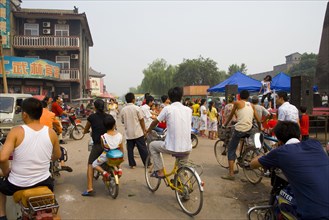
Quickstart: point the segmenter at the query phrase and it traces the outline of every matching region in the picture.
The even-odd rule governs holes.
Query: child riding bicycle
[[[107,154],[111,151],[117,149],[121,151],[123,154],[123,151],[122,134],[116,131],[115,126],[115,120],[112,115],[109,115],[104,118],[104,125],[107,130],[107,133],[103,134],[101,137],[101,144],[104,150],[102,154],[93,162],[92,167],[102,174],[105,180],[109,179],[110,174],[101,167],[102,164],[108,161]],[[123,158],[122,156],[116,166],[117,170],[117,173],[120,177],[122,174],[122,170],[119,165],[123,162]]]

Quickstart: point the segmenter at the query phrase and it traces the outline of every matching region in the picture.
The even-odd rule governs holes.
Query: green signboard
[[[10,48],[10,0],[0,0],[0,35],[2,36],[2,40],[3,48]]]

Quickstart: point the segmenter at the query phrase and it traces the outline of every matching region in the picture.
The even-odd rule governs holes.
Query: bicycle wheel
[[[263,206],[257,206],[253,207],[248,210],[248,220],[256,219],[259,220],[276,220],[273,208],[273,206],[265,205]]]
[[[84,132],[84,127],[82,125],[78,124],[74,129],[73,127],[72,136],[74,140],[81,140],[84,136],[83,130]]]
[[[228,147],[224,146],[224,142],[221,140],[217,140],[214,146],[214,151],[217,162],[224,168],[228,168],[229,167],[228,164],[227,152],[227,148]]]
[[[263,174],[263,170],[262,168],[254,169],[247,168],[244,166],[242,166],[245,177],[247,178],[250,183],[254,184],[258,184],[262,179]],[[242,163],[246,163],[250,164],[251,160],[260,154],[259,153],[256,148],[247,148],[244,152],[242,156]]]
[[[180,167],[174,177],[174,184],[177,189],[175,191],[176,198],[180,206],[185,213],[191,216],[195,216],[200,212],[203,205],[203,189],[201,185],[201,180],[199,176],[192,168],[186,167]]]
[[[198,138],[195,134],[191,134],[191,136],[192,148],[196,148],[198,144]]]
[[[107,182],[105,183],[107,188],[109,192],[109,195],[114,199],[116,199],[118,195],[119,191],[119,185],[115,182],[115,178],[113,177],[111,177],[109,181],[105,181]]]
[[[150,191],[154,192],[159,188],[161,181],[161,179],[149,176],[154,172],[153,167],[153,160],[151,156],[152,155],[148,155],[147,159],[145,164],[147,164],[150,166],[145,166],[145,177],[146,183]]]

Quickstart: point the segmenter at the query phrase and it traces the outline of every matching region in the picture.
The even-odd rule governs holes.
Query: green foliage
[[[247,66],[243,63],[242,62],[241,66],[237,65],[238,64],[233,64],[229,66],[228,71],[228,77],[236,73],[236,72],[240,72],[246,74],[247,74]]]
[[[225,79],[225,72],[218,70],[216,62],[208,58],[206,59],[200,56],[198,59],[186,59],[182,63],[178,65],[178,70],[174,76],[175,82],[175,86],[181,86],[202,85],[208,85],[212,86],[216,84]]]
[[[309,53],[303,53],[301,57],[300,63],[293,66],[288,70],[288,74],[292,76],[304,75],[313,77],[315,76],[317,61],[317,54],[312,53],[308,54]]]
[[[160,95],[167,94],[167,91],[172,87],[173,83],[173,75],[174,75],[176,71],[176,67],[171,65],[168,65],[166,61],[163,59],[158,59],[154,61],[147,68],[143,70],[144,76],[144,78],[140,87],[140,91],[138,92],[144,92],[142,93],[149,92],[155,95]]]

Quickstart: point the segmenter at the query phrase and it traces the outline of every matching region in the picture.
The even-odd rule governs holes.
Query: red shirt
[[[60,105],[56,102],[53,102],[52,107],[51,111],[56,114],[54,115],[58,117],[62,115],[63,111],[63,110]]]
[[[300,125],[301,131],[301,135],[309,135],[309,116],[307,114],[303,114],[302,116],[301,114]]]

